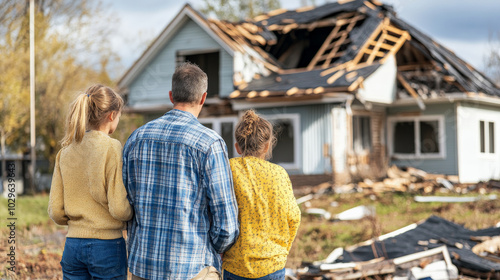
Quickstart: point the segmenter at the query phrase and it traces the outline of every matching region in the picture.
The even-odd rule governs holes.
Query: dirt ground
[[[18,230],[16,233],[16,261],[15,274],[9,270],[10,266],[7,262],[7,249],[13,244],[7,244],[7,239],[0,240],[0,278],[3,279],[54,279],[52,280],[62,279],[62,275],[61,268],[59,263],[61,259],[65,238],[67,231],[65,228],[55,226],[51,221],[46,224],[32,227],[28,229]]]

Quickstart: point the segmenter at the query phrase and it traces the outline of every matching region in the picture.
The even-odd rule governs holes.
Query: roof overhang
[[[154,41],[149,46],[120,79],[118,82],[118,87],[123,89],[129,86],[132,82],[153,59],[161,51],[163,46],[167,43],[188,20],[192,20],[196,23],[227,52],[232,56],[234,56],[234,49],[223,41],[208,25],[208,21],[188,4],[186,4],[181,10]]]

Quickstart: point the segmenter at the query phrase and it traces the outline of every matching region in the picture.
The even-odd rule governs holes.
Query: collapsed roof
[[[254,59],[265,66],[271,73],[265,77],[257,76],[248,82],[235,81],[236,90],[230,95],[230,99],[240,99],[255,100],[272,97],[284,97],[311,96],[339,92],[355,92],[369,76],[392,56],[396,57],[398,96],[410,96],[418,100],[441,96],[447,93],[464,92],[471,96],[477,95],[500,96],[500,89],[487,77],[459,58],[452,52],[402,20],[398,18],[391,6],[385,5],[376,0],[341,0],[316,7],[306,7],[291,11],[280,9],[255,18],[235,23],[210,19],[208,23],[210,28],[232,47],[244,52],[250,48]]]
[[[432,216],[425,220],[416,224],[411,225],[388,234],[368,241],[351,248],[346,248],[334,263],[368,263],[373,264],[380,263],[378,270],[383,271],[380,268],[382,264],[387,265],[382,261],[392,260],[420,252],[429,251],[445,245],[449,252],[452,263],[460,270],[461,274],[485,277],[491,279],[500,276],[500,263],[498,258],[493,255],[489,258],[477,255],[473,252],[473,248],[488,237],[494,237],[500,235],[500,228],[494,227],[476,230],[469,230],[460,225],[454,223],[437,216]],[[319,265],[311,265],[307,271],[307,277],[300,277],[306,279],[310,279],[325,274],[321,270]],[[341,275],[353,273],[352,269],[338,272],[332,279],[343,279]],[[322,279],[330,279],[327,276]]]

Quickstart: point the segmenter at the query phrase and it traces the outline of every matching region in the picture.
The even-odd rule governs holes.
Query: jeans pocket
[[[127,259],[124,238],[109,240],[95,240],[92,245],[91,250],[91,258],[89,261],[90,269],[91,273],[94,278],[121,279],[122,276],[126,277],[127,273]]]

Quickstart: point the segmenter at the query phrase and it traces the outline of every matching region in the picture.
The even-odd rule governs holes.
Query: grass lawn
[[[35,196],[18,196],[15,201],[16,204],[15,209],[16,224],[19,229],[24,229],[34,225],[45,224],[49,219],[47,211],[49,195],[37,195]],[[3,221],[7,221],[7,218],[11,217],[8,210],[8,200],[2,197],[0,200],[0,219]]]
[[[395,230],[416,222],[424,220],[432,215],[436,215],[474,230],[495,226],[500,220],[500,199],[492,201],[480,201],[468,203],[419,203],[415,202],[412,195],[404,193],[388,193],[373,195],[362,193],[346,194],[324,195],[319,198],[310,201],[310,207],[326,209],[333,215],[360,205],[374,206],[376,211],[376,218],[351,221],[326,221],[322,219],[305,213],[305,208],[303,204],[300,205],[303,214],[300,228],[288,259],[287,267],[296,268],[303,262],[310,262],[324,259],[336,248],[349,246]],[[64,231],[65,227],[56,227],[47,215],[48,195],[39,195],[37,196],[21,196],[16,199],[17,232],[21,236],[32,241],[28,243],[33,245],[32,232],[44,233],[48,236],[59,230]],[[1,197],[0,202],[0,219],[5,223],[8,217],[7,200]],[[0,230],[4,233],[9,229],[4,226]],[[500,197],[500,192],[494,193]],[[475,196],[478,194],[470,194],[469,196]],[[331,203],[335,202],[336,206]]]
[[[376,215],[374,219],[366,219],[351,221],[329,221],[304,213],[305,207],[301,205],[303,211],[301,225],[297,236],[288,259],[287,267],[297,267],[302,262],[311,262],[324,259],[336,248],[340,247],[344,248],[398,229],[411,224],[422,221],[433,215],[439,216],[455,223],[460,224],[471,230],[481,229],[495,226],[500,220],[500,199],[490,201],[486,200],[468,203],[421,203],[415,202],[412,195],[401,193],[386,193],[375,196],[361,193],[356,194],[347,194],[325,195],[318,199],[312,199],[310,207],[326,209],[333,215],[360,205],[374,206],[376,210]],[[339,206],[331,206],[332,202],[336,202]],[[469,194],[466,196],[477,196],[477,194]],[[500,198],[500,192],[494,193]]]

